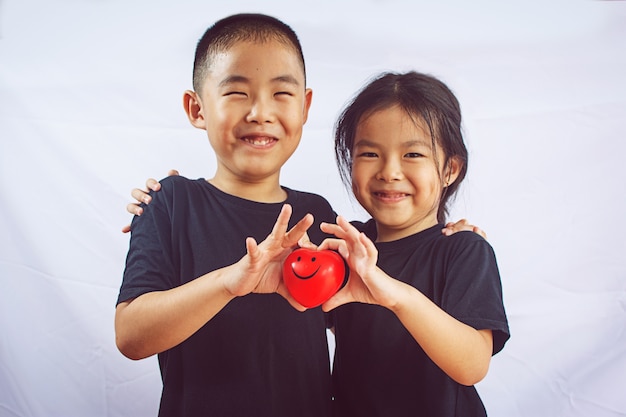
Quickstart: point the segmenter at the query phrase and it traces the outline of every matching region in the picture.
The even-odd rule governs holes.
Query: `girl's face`
[[[414,234],[437,224],[437,212],[441,194],[446,181],[451,184],[459,174],[455,163],[449,164],[450,169],[444,170],[444,153],[438,145],[434,152],[427,125],[421,119],[413,120],[399,105],[390,108],[377,111],[362,119],[357,127],[354,140],[352,170],[352,189],[358,201],[376,221],[378,236],[377,241],[392,241]]]

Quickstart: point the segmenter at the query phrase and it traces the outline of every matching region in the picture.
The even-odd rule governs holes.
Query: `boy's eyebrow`
[[[231,75],[223,79],[219,84],[219,86],[222,87],[237,83],[245,83],[249,82],[249,78],[241,75]],[[271,80],[271,82],[276,82],[294,84],[292,85],[298,86],[300,85],[299,81],[294,77],[290,75],[282,75],[276,77]]]
[[[276,77],[271,81],[274,82],[282,82],[286,83],[293,84],[296,86],[300,85],[299,81],[294,77],[290,75],[284,75]]]
[[[231,75],[219,82],[219,87],[227,86],[231,84],[240,83],[244,83],[248,81],[248,78],[245,77],[240,75]]]

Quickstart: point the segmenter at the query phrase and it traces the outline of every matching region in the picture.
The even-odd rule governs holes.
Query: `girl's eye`
[[[286,91],[280,91],[274,94],[277,95],[283,95],[288,96],[292,96],[294,95],[290,92]]]
[[[409,158],[417,158],[424,157],[424,155],[417,152],[409,152],[411,153],[407,153],[405,156]]]
[[[357,155],[358,157],[373,158],[377,157],[377,154],[373,152],[363,152]]]

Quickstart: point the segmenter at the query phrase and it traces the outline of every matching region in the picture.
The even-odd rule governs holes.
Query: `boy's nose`
[[[258,99],[253,102],[251,107],[246,117],[246,121],[252,123],[272,123],[275,119],[275,113],[272,104],[266,100],[262,99]]]

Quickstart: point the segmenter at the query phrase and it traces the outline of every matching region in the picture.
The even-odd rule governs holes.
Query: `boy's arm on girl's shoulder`
[[[448,222],[442,230],[442,233],[447,236],[449,236],[457,232],[464,231],[471,231],[478,234],[487,240],[487,233],[477,226],[470,224],[467,219],[462,219],[456,222]]]

